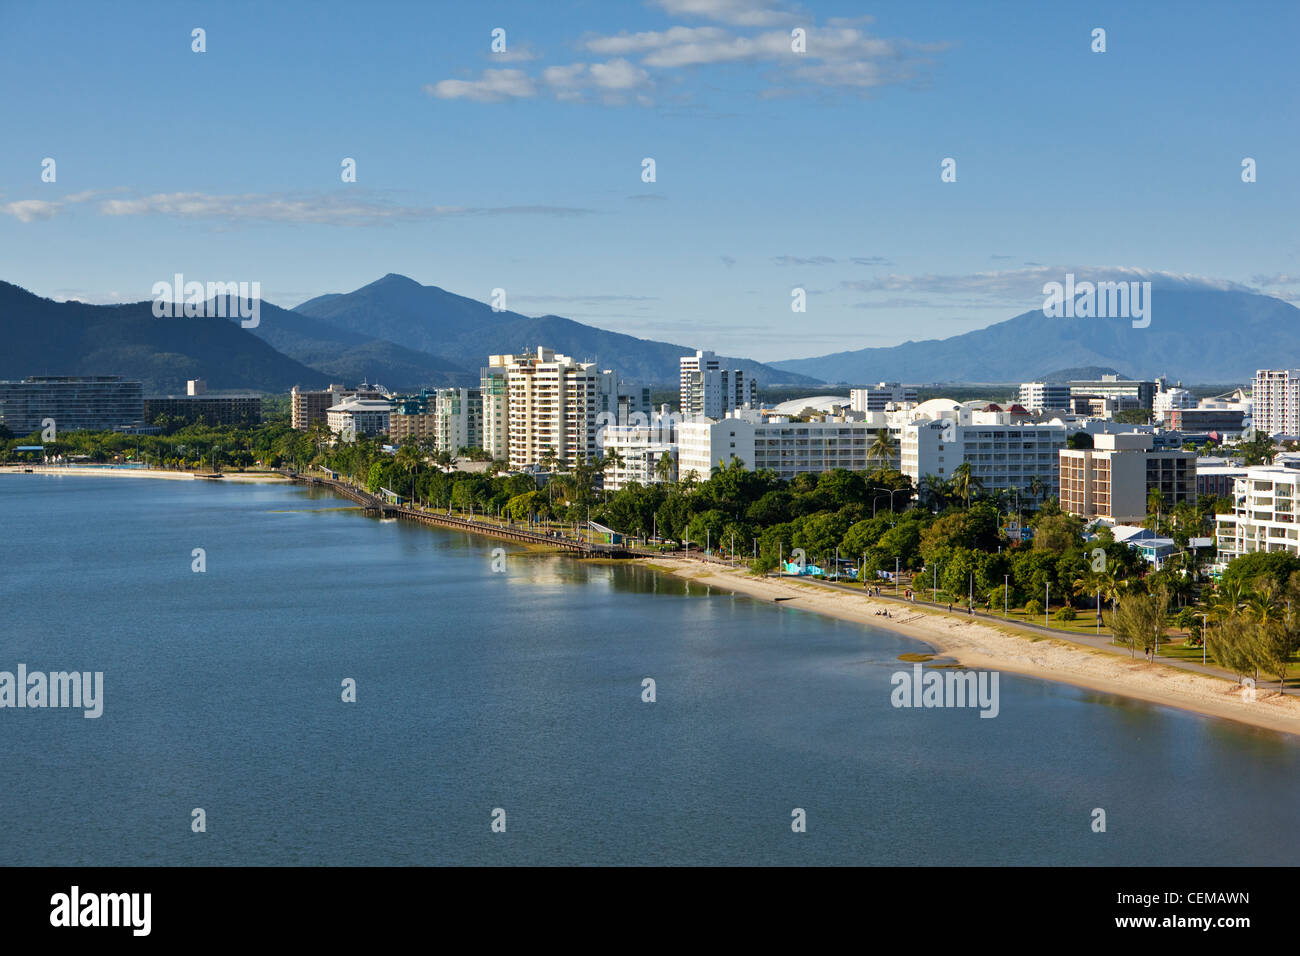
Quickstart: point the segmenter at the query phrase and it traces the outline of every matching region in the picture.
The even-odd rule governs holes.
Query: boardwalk
[[[642,552],[620,545],[608,545],[552,536],[529,530],[500,525],[484,520],[465,518],[428,510],[388,504],[379,497],[340,481],[325,478],[291,475],[292,480],[327,487],[362,506],[365,511],[381,517],[398,518],[444,528],[460,530],[492,537],[551,548],[582,557],[630,558],[653,555],[657,552]]]

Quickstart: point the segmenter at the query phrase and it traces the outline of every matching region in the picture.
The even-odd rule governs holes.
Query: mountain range
[[[475,372],[486,363],[486,355],[530,352],[543,345],[577,360],[595,362],[602,368],[616,369],[625,379],[645,384],[676,384],[679,379],[679,357],[695,353],[694,348],[607,331],[554,315],[530,317],[511,311],[496,311],[487,304],[395,274],[390,274],[350,293],[324,295],[300,304],[294,311],[355,333],[402,343],[414,349],[442,356]],[[818,384],[818,380],[806,374],[783,372],[750,359],[722,357],[725,368],[739,368],[761,384]]]
[[[261,300],[258,326],[245,329],[232,308],[221,310],[231,318],[155,318],[151,301],[114,305],[58,302],[35,295],[11,283],[0,281],[0,340],[7,344],[0,356],[0,379],[18,379],[33,375],[118,375],[142,381],[146,394],[183,392],[187,378],[205,378],[211,388],[283,392],[293,386],[318,387],[331,383],[378,382],[396,391],[413,391],[423,387],[476,386],[489,354],[519,353],[543,345],[579,360],[618,370],[625,379],[651,385],[676,384],[679,373],[678,357],[695,352],[687,347],[611,332],[552,315],[530,318],[514,312],[495,312],[489,305],[391,274],[350,293],[321,296],[290,311]],[[806,375],[779,371],[748,359],[725,359],[726,367],[742,368],[761,383],[818,384]]]
[[[814,376],[829,382],[861,383],[888,380],[918,383],[942,382],[995,383],[1033,381],[1068,366],[1101,366],[1114,368],[1139,379],[1164,374],[1191,383],[1249,382],[1258,368],[1294,367],[1300,357],[1300,310],[1277,298],[1239,291],[1153,287],[1150,326],[1136,329],[1128,318],[1048,318],[1038,309],[985,328],[940,340],[910,341],[888,348],[871,348],[774,363],[780,369]]]
[[[528,318],[391,273],[353,292],[320,296],[289,310],[262,301],[259,326],[244,330],[237,319],[157,319],[149,301],[109,306],[52,301],[0,280],[0,380],[47,374],[117,374],[143,381],[146,393],[182,392],[187,378],[205,378],[212,388],[283,392],[295,384],[315,388],[331,382],[379,382],[398,392],[426,387],[475,385],[488,354],[518,353],[544,345],[579,360],[618,370],[625,379],[655,386],[676,383],[679,357],[694,352],[688,347],[611,332],[553,315]],[[1067,371],[1110,369],[1140,379],[1162,374],[1191,383],[1248,382],[1256,369],[1300,366],[1300,310],[1279,299],[1241,291],[1156,287],[1149,327],[1133,328],[1130,319],[1047,318],[1038,309],[979,330],[947,338],[764,364],[743,358],[724,358],[725,367],[743,368],[763,385],[815,386],[827,382],[859,384],[877,381],[1003,383],[1058,378]]]

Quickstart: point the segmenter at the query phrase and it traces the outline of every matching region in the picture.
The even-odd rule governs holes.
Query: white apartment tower
[[[712,351],[699,351],[693,356],[680,357],[680,412],[685,419],[701,416],[718,420],[747,407],[757,407],[757,384],[754,378],[737,369],[723,369],[719,358]]]
[[[1268,435],[1300,436],[1300,369],[1283,369],[1279,370],[1256,370],[1253,388],[1253,425],[1257,431]]]
[[[481,439],[483,449],[491,454],[494,460],[509,460],[508,425],[507,372],[512,363],[525,360],[526,356],[503,355],[489,355],[489,366],[480,368],[480,388],[482,408],[481,425]]]
[[[508,450],[508,463],[513,470],[538,465],[550,450],[561,467],[571,467],[581,459],[593,458],[596,454],[597,400],[600,384],[600,373],[594,363],[581,363],[540,346],[535,353],[517,357],[506,366]]]

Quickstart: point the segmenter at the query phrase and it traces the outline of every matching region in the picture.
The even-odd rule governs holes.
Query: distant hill
[[[1099,380],[1105,375],[1115,375],[1121,378],[1127,379],[1132,377],[1113,368],[1102,366],[1084,366],[1064,369],[1046,373],[1035,380],[1047,383],[1067,383],[1073,381],[1094,381]]]
[[[214,389],[283,391],[295,384],[318,386],[328,384],[330,376],[278,352],[270,344],[223,319],[154,318],[150,301],[120,305],[91,305],[75,302],[58,303],[35,295],[11,283],[0,281],[0,379],[20,379],[33,375],[117,375],[142,381],[145,393],[184,394],[186,378],[206,378]]]
[[[1121,368],[1146,379],[1163,373],[1190,383],[1249,381],[1256,369],[1300,366],[1300,310],[1279,299],[1245,292],[1153,287],[1151,326],[1133,329],[1130,319],[1047,318],[1038,309],[982,329],[940,340],[910,341],[890,348],[871,348],[776,363],[776,367],[836,382],[873,382],[883,380],[918,382],[1015,382],[1040,380],[1054,371],[1074,371],[1068,366]]]
[[[298,306],[294,311],[349,331],[395,342],[418,351],[441,356],[472,371],[486,364],[488,354],[521,353],[543,345],[581,361],[595,361],[603,368],[613,368],[629,380],[650,384],[677,383],[679,376],[678,359],[696,349],[603,330],[554,315],[532,318],[511,311],[495,312],[487,304],[397,275],[392,273],[351,293],[322,295]],[[784,371],[747,359],[727,358],[727,367],[739,368],[754,376],[760,384],[819,384],[818,379],[802,372]]]
[[[354,384],[361,381],[377,382],[396,391],[415,391],[421,388],[478,386],[479,378],[477,367],[472,371],[446,359],[332,325],[318,319],[262,301],[259,326],[247,330],[291,358],[328,376],[331,382]]]

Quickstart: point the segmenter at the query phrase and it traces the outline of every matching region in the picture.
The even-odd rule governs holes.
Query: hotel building
[[[57,433],[85,430],[110,430],[142,423],[144,415],[142,384],[137,381],[128,381],[118,376],[33,376],[18,382],[10,381],[0,382],[0,420],[15,436],[24,436],[43,429],[45,419],[53,419]]]
[[[1147,515],[1147,499],[1152,490],[1160,491],[1166,510],[1181,502],[1195,502],[1197,497],[1196,456],[1194,452],[1175,450],[1154,450],[1152,435],[1145,433],[1095,434],[1093,449],[1063,449],[1059,452],[1060,484],[1059,498],[1062,511],[1089,520],[1099,519],[1108,523],[1139,524]]]

